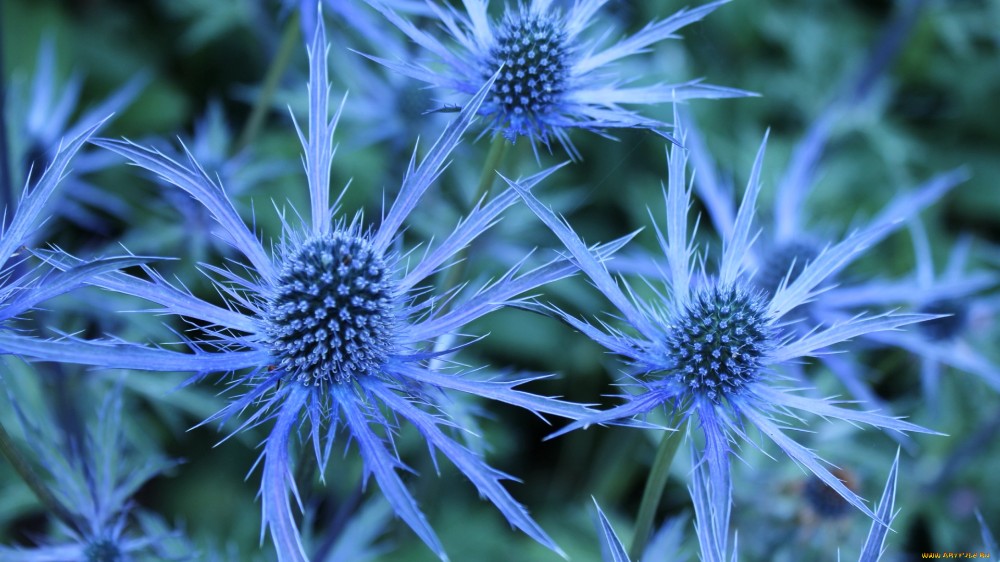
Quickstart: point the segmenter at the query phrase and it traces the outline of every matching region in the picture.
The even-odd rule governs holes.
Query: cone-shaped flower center
[[[793,241],[774,246],[764,255],[758,271],[754,276],[754,282],[760,289],[765,291],[769,296],[773,296],[787,275],[789,284],[795,281],[802,272],[807,264],[815,259],[819,254],[819,247],[810,241]]]
[[[676,364],[675,376],[693,392],[700,393],[716,402],[733,393],[739,393],[744,386],[759,379],[763,356],[772,346],[772,330],[767,322],[766,305],[761,294],[740,288],[712,286],[698,293],[672,324],[673,329],[666,341],[668,351]]]
[[[496,32],[484,72],[487,79],[493,75],[502,64],[503,68],[492,89],[492,101],[508,118],[522,116],[530,117],[546,111],[564,90],[568,66],[564,32],[559,19],[523,10],[516,14],[509,12]]]
[[[86,562],[119,562],[123,559],[121,551],[115,543],[106,539],[102,539],[89,544],[85,550]]]
[[[274,356],[279,360],[278,366],[305,384],[349,381],[352,377],[376,374],[386,361],[393,341],[393,294],[388,270],[381,256],[375,253],[366,239],[348,232],[335,232],[308,240],[287,258],[267,313],[267,331]]]

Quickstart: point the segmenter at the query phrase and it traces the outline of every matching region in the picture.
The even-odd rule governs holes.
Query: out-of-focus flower
[[[76,72],[63,84],[56,76],[54,42],[46,37],[41,43],[34,75],[30,85],[15,86],[5,107],[13,166],[13,183],[34,186],[45,169],[53,162],[60,147],[60,140],[79,137],[99,122],[108,122],[109,116],[124,110],[142,90],[150,78],[144,73],[138,74],[122,87],[94,107],[87,109],[72,123],[71,118],[78,108],[83,80],[82,74]],[[102,231],[106,229],[106,222],[95,210],[121,217],[128,216],[129,210],[124,201],[84,180],[85,175],[105,168],[118,161],[113,155],[95,151],[81,151],[75,161],[74,168],[63,181],[67,187],[53,211],[88,229]]]
[[[862,307],[903,305],[909,309],[944,316],[920,325],[918,330],[896,333],[874,334],[869,338],[877,343],[901,348],[919,357],[923,396],[930,401],[937,401],[942,366],[948,366],[974,374],[995,390],[1000,391],[1000,367],[979,351],[972,341],[976,336],[972,326],[983,319],[995,317],[1000,310],[1000,299],[983,292],[1000,284],[1000,275],[986,270],[968,271],[967,265],[971,239],[965,238],[954,245],[943,273],[937,274],[927,234],[921,222],[916,219],[910,222],[916,261],[915,270],[909,278],[894,280],[878,280],[858,286],[843,286],[832,289],[824,298],[824,302],[839,310],[849,311]]]

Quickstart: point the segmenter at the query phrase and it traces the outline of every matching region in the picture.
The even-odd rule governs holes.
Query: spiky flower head
[[[93,107],[79,108],[84,75],[79,72],[64,80],[57,76],[55,44],[51,37],[45,36],[40,43],[31,84],[14,82],[7,98],[0,101],[0,106],[5,112],[11,156],[13,160],[12,172],[14,183],[35,186],[43,171],[51,166],[62,147],[62,140],[80,137],[97,124],[107,122],[116,113],[123,111],[138,95],[149,80],[148,73],[138,73],[123,86]],[[125,202],[87,182],[83,175],[109,167],[111,163],[106,154],[98,154],[93,151],[81,151],[72,173],[62,180],[69,188],[54,207],[54,212],[86,228],[100,232],[106,229],[106,223],[94,209],[120,216],[126,213]],[[71,117],[80,109],[84,109],[75,120]]]
[[[487,0],[472,0],[464,3],[465,13],[435,4],[429,4],[449,37],[443,41],[421,29],[379,1],[370,2],[442,66],[370,55],[366,56],[404,74],[459,95],[455,101],[462,105],[484,80],[500,72],[479,112],[489,120],[489,131],[513,141],[525,136],[535,146],[540,143],[548,148],[554,139],[575,159],[579,156],[568,134],[575,127],[596,132],[619,128],[648,128],[665,134],[669,125],[621,107],[625,105],[641,105],[677,102],[694,98],[721,98],[751,95],[745,91],[703,84],[698,80],[680,84],[626,85],[632,78],[616,74],[612,64],[640,53],[670,37],[683,26],[700,20],[728,0],[706,4],[692,10],[682,10],[665,19],[649,23],[640,31],[609,45],[603,43],[611,30],[594,29],[598,11],[604,2],[575,2],[565,12],[550,0],[505,3],[503,16],[495,21],[489,17]]]
[[[723,252],[717,272],[709,274],[703,266],[695,270],[694,249],[688,234],[687,218],[691,193],[685,181],[686,150],[675,146],[668,154],[669,185],[666,191],[666,229],[655,228],[665,259],[662,279],[646,278],[642,282],[657,289],[657,298],[648,302],[635,294],[626,280],[613,277],[570,227],[523,186],[510,182],[529,206],[559,238],[599,290],[608,298],[627,325],[602,329],[556,309],[546,307],[629,363],[627,384],[638,384],[640,392],[623,394],[624,404],[572,423],[554,435],[595,424],[625,420],[665,407],[684,419],[695,416],[704,435],[704,448],[699,461],[707,464],[711,476],[712,502],[716,511],[728,510],[731,491],[729,469],[732,440],[745,436],[747,422],[769,438],[788,455],[873,519],[877,516],[821,462],[815,453],[784,434],[780,418],[795,410],[901,431],[928,431],[918,426],[878,414],[840,407],[831,400],[806,397],[780,384],[782,365],[819,354],[831,346],[863,334],[896,328],[935,317],[929,315],[888,313],[872,316],[862,314],[832,325],[812,324],[801,334],[783,325],[792,311],[815,297],[823,282],[862,253],[888,226],[879,223],[827,248],[805,266],[794,281],[783,281],[770,296],[758,287],[744,261],[757,237],[752,226],[766,138],[756,157],[744,198],[723,242]]]
[[[909,222],[916,264],[912,274],[896,279],[882,279],[862,285],[835,288],[823,299],[831,308],[849,312],[865,306],[902,306],[924,313],[942,315],[932,321],[920,323],[918,330],[901,333],[874,334],[871,338],[878,344],[900,348],[919,357],[923,397],[934,404],[940,395],[939,382],[943,368],[950,367],[973,374],[994,390],[1000,392],[1000,367],[975,345],[978,335],[973,327],[990,321],[1000,310],[1000,303],[990,291],[1000,284],[1000,276],[994,271],[969,267],[972,239],[965,237],[952,244],[944,271],[938,272],[931,250],[929,238],[921,221],[916,219]]]
[[[346,430],[364,461],[365,480],[373,474],[392,508],[440,558],[445,550],[397,472],[407,469],[392,446],[399,420],[407,420],[424,436],[429,448],[447,456],[504,515],[510,523],[554,551],[559,549],[501,483],[508,476],[488,466],[479,455],[452,437],[447,428],[460,425],[438,405],[448,389],[520,406],[538,414],[552,414],[575,419],[594,411],[582,406],[517,390],[525,380],[474,380],[436,360],[455,351],[451,342],[460,328],[543,284],[566,277],[578,269],[563,255],[530,270],[520,263],[477,291],[448,290],[438,295],[426,287],[431,276],[449,266],[463,249],[494,223],[519,197],[510,190],[478,203],[447,237],[427,248],[420,259],[404,250],[403,223],[444,168],[493,83],[488,81],[418,164],[415,153],[396,197],[377,227],[363,228],[363,217],[336,218],[339,200],[331,205],[329,185],[333,135],[339,112],[329,119],[325,28],[320,21],[310,47],[310,109],[308,135],[301,133],[311,209],[300,227],[284,220],[281,241],[270,254],[243,220],[223,189],[190,157],[182,164],[155,150],[126,141],[101,140],[96,142],[188,193],[212,214],[224,238],[246,259],[242,273],[205,264],[226,303],[220,307],[171,284],[147,266],[146,279],[118,272],[98,276],[91,284],[153,301],[170,313],[192,319],[207,329],[190,337],[191,354],[116,342],[75,340],[41,341],[0,336],[0,345],[33,357],[118,368],[194,371],[193,382],[213,373],[235,376],[232,386],[244,392],[207,421],[225,420],[248,410],[253,412],[240,429],[274,421],[261,452],[264,531],[269,527],[280,561],[308,560],[288,497],[297,494],[289,446],[303,419],[309,419],[309,436],[322,473],[340,429]],[[48,260],[60,268],[80,263],[69,255],[51,254]],[[623,242],[592,249],[601,257],[617,249]],[[550,169],[525,180],[532,186],[551,173]]]
[[[273,355],[278,359],[278,366],[301,383],[315,385],[350,382],[353,378],[376,375],[381,371],[393,348],[395,336],[395,303],[391,274],[383,258],[375,252],[366,238],[354,232],[338,230],[305,241],[286,259],[276,283],[276,291],[265,309],[266,331]]]
[[[4,381],[13,410],[24,432],[25,442],[41,469],[41,475],[67,520],[57,520],[51,537],[39,537],[33,547],[16,547],[0,546],[0,559],[13,562],[75,561],[84,562],[107,562],[176,561],[193,559],[194,549],[175,532],[164,532],[161,518],[136,507],[132,498],[139,488],[176,463],[154,454],[139,451],[136,445],[124,434],[123,398],[120,386],[109,392],[97,412],[96,423],[89,423],[78,435],[61,427],[53,413],[40,413],[43,408],[33,407],[29,413],[22,405],[26,400]]]

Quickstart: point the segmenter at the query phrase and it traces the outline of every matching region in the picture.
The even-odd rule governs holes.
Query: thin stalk
[[[502,135],[496,135],[492,140],[471,205],[476,205],[491,189],[496,179],[496,171],[502,167],[506,156],[509,151],[510,144]],[[456,256],[456,263],[447,269],[441,288],[441,294],[455,287],[464,276],[466,268],[466,255],[468,247],[461,250]]]
[[[271,104],[279,82],[289,63],[298,43],[300,28],[300,12],[296,9],[286,23],[279,48],[275,55],[267,72],[260,94],[257,98],[248,119],[234,148],[234,152],[238,152],[250,145],[259,133]]]
[[[640,560],[653,525],[653,520],[660,503],[669,475],[670,467],[686,431],[687,420],[675,431],[665,433],[659,445],[653,465],[648,475],[637,518],[636,525],[629,551],[630,560]],[[680,422],[681,414],[677,412],[669,425],[674,426]]]
[[[497,178],[496,173],[502,166],[505,157],[511,145],[502,135],[496,135],[492,141],[483,167],[478,185],[472,201],[474,205],[481,198],[489,192]]]
[[[78,529],[78,521],[68,510],[52,493],[20,452],[1,422],[0,424],[0,451],[18,474],[48,511],[66,524],[71,528]]]

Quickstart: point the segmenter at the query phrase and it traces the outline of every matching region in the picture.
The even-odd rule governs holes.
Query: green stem
[[[281,78],[285,71],[298,43],[300,28],[300,15],[297,9],[287,21],[278,50],[267,72],[262,88],[249,117],[234,148],[234,152],[237,153],[251,144],[258,134],[262,126]]]
[[[652,528],[654,518],[668,480],[670,468],[686,429],[687,420],[675,431],[665,433],[659,445],[653,465],[648,475],[639,511],[632,541],[629,551],[630,559],[636,561],[640,559],[645,547]],[[681,414],[677,413],[669,425],[674,427],[680,422]]]
[[[489,192],[497,178],[496,172],[501,168],[505,157],[511,145],[502,135],[496,135],[492,141],[481,174],[480,180],[473,198],[472,203],[476,203]]]
[[[472,200],[472,205],[477,204],[492,188],[497,176],[496,171],[502,167],[506,155],[509,151],[510,144],[502,135],[498,135],[493,138],[482,170],[480,179]],[[456,256],[456,263],[447,269],[441,288],[441,294],[455,287],[464,276],[466,268],[466,255],[468,247],[461,250]]]
[[[79,528],[77,520],[69,511],[51,492],[20,452],[3,425],[0,423],[0,451],[19,475],[49,512],[69,526],[75,529]]]

